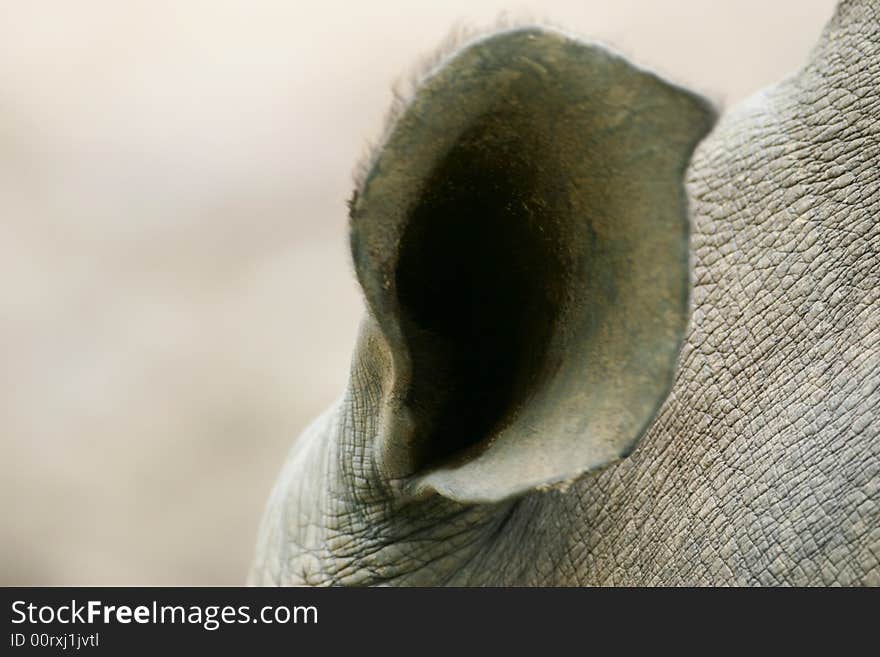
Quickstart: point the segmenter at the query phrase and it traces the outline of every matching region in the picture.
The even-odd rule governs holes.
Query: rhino
[[[561,586],[880,585],[880,2],[843,0],[801,71],[719,116],[711,102],[634,65],[603,46],[543,25],[521,25],[465,38],[432,59],[393,106],[384,135],[359,168],[350,205],[350,250],[365,305],[346,392],[296,440],[269,499],[249,583],[261,585]]]

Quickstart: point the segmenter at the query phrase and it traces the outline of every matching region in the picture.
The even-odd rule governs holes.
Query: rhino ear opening
[[[423,82],[377,155],[351,208],[351,241],[356,271],[371,313],[391,353],[376,451],[385,475],[412,493],[432,491],[461,502],[492,502],[602,466],[631,451],[667,395],[688,316],[688,218],[683,176],[693,149],[714,123],[714,112],[705,101],[625,62],[601,48],[541,28],[502,32],[463,47]]]

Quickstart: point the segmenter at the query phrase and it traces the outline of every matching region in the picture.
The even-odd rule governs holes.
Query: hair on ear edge
[[[588,39],[574,33],[546,17],[539,19],[527,12],[518,12],[514,15],[505,11],[489,26],[478,27],[462,22],[455,22],[439,46],[419,58],[409,73],[397,78],[392,85],[392,102],[385,114],[378,138],[368,140],[352,171],[353,192],[346,202],[350,215],[362,190],[368,175],[397,122],[409,106],[423,82],[429,78],[460,51],[482,40],[504,32],[527,28],[548,29],[573,39],[582,40],[601,46],[610,52],[629,61],[633,59],[627,52],[600,39]],[[663,71],[657,71],[655,75],[707,98],[714,107],[716,116],[721,114],[726,103],[722,95],[688,85]]]
[[[447,61],[461,50],[483,39],[502,32],[528,27],[544,28],[564,32],[562,28],[545,19],[536,19],[528,13],[520,12],[514,15],[504,11],[490,26],[478,27],[462,22],[455,23],[439,46],[419,58],[409,73],[398,78],[392,85],[392,102],[383,119],[383,125],[378,139],[368,141],[353,170],[352,177],[354,188],[353,194],[347,202],[350,210],[355,203],[370,170],[397,122],[410,104],[422,83],[436,72]]]

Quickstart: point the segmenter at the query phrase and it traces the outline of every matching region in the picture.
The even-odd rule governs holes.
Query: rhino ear
[[[688,316],[688,211],[683,176],[694,148],[714,123],[715,113],[705,100],[665,82],[601,48],[540,27],[500,32],[462,47],[427,76],[396,121],[365,176],[351,209],[351,242],[355,268],[371,314],[390,351],[377,451],[384,473],[413,493],[431,490],[463,503],[495,501],[596,468],[630,453],[668,393]]]

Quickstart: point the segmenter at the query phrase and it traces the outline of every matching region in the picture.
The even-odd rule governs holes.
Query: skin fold
[[[476,445],[455,448],[438,461],[423,437],[443,425],[432,402],[446,394],[408,380],[401,355],[419,339],[398,335],[380,285],[358,271],[368,301],[346,393],[297,440],[268,503],[250,582],[273,585],[880,585],[880,136],[880,2],[851,0],[842,2],[802,71],[726,113],[697,148],[683,178],[690,201],[690,314],[670,391],[649,389],[665,403],[648,417],[647,430],[614,443],[618,461],[595,457],[597,429],[580,438],[549,418],[524,430],[517,425],[556,380],[539,374],[510,421],[491,426]],[[573,473],[541,452],[556,437],[571,454]],[[367,173],[353,206],[354,226],[371,201]],[[425,341],[425,359],[440,373],[444,351]],[[372,171],[389,170],[382,157],[396,144],[391,138]],[[355,227],[355,262],[373,262],[358,252]],[[578,397],[574,403],[592,404],[592,397]]]

